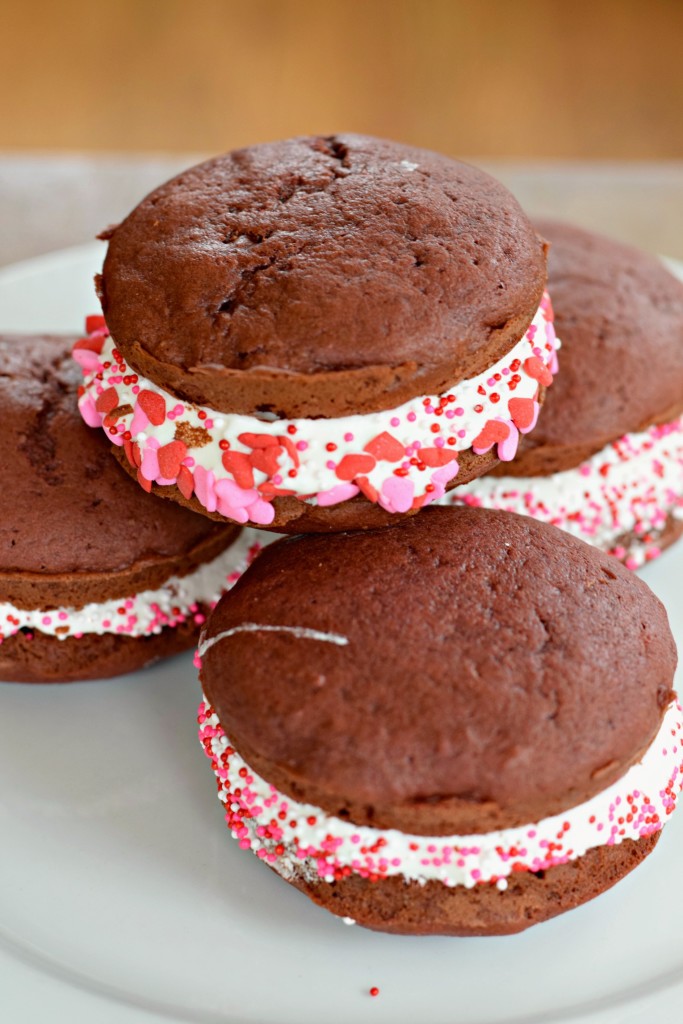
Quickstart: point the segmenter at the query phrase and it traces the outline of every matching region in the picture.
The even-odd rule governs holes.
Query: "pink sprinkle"
[[[329,460],[326,463],[326,468],[333,470],[336,468],[336,464],[333,461]]]
[[[390,421],[391,426],[394,427],[398,427],[400,424],[400,419],[397,417],[393,417]]]
[[[47,615],[43,616],[41,621],[43,625],[50,625],[52,621],[51,617]]]
[[[415,422],[417,417],[415,413],[413,412],[409,412],[407,416],[407,420],[410,422]]]
[[[63,611],[59,611],[58,617],[61,621],[65,621],[68,617],[67,613]]]
[[[305,451],[308,447],[308,442],[301,440],[297,442],[296,441],[296,446],[297,450],[301,451]]]
[[[348,432],[344,434],[344,439],[346,442],[350,442],[354,440],[354,436],[352,433]]]

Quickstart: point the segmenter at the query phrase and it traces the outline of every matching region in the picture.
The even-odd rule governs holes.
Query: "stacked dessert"
[[[212,517],[291,533],[386,526],[442,497],[445,492],[514,457],[520,435],[531,431],[556,365],[552,312],[545,290],[547,248],[511,195],[482,171],[431,153],[357,135],[293,140],[231,153],[191,169],[150,194],[119,226],[105,233],[110,243],[98,287],[106,322],[76,349],[86,374],[80,408],[88,424],[102,424],[123,465],[146,488]]]
[[[107,520],[133,490],[154,523],[176,518],[231,552],[238,523],[281,533],[329,534],[286,538],[266,549],[223,596],[204,625],[197,656],[205,697],[199,713],[200,738],[215,773],[227,823],[240,844],[321,905],[370,927],[402,933],[505,934],[577,906],[615,883],[652,850],[681,789],[683,717],[672,689],[676,655],[665,611],[643,583],[610,556],[544,523],[499,510],[425,507],[478,486],[485,475],[520,458],[555,471],[552,418],[545,434],[543,402],[557,368],[552,306],[546,291],[546,244],[505,188],[472,167],[420,150],[356,135],[298,139],[231,153],[191,169],[149,195],[120,226],[107,231],[108,251],[98,286],[104,315],[73,348],[83,373],[79,410],[109,458]],[[582,461],[626,431],[669,430],[680,410],[677,383],[629,402],[627,422],[615,411],[585,436],[565,430],[558,457],[564,469],[569,447]],[[567,405],[590,393],[593,405],[614,409],[609,367],[574,355],[574,320],[563,320],[572,337]],[[158,553],[178,561],[165,584],[178,594],[177,576],[193,577],[192,542]],[[90,481],[79,488],[97,508],[103,483],[73,444],[72,466]],[[99,541],[85,568],[121,569],[120,545]],[[149,545],[124,533],[126,567],[149,555]],[[206,604],[193,589],[177,617],[197,623]],[[675,295],[663,286],[651,304],[676,320]]]
[[[238,841],[316,903],[374,929],[413,934],[491,935],[515,932],[577,906],[615,883],[650,853],[675,805],[683,777],[683,715],[671,689],[677,656],[664,609],[642,581],[613,558],[544,523],[499,511],[435,508],[390,530],[287,539],[267,548],[215,610],[202,635],[200,738],[213,767],[228,826]]]
[[[4,457],[0,460],[0,679],[11,681],[60,682],[120,675],[193,646],[207,614],[246,565],[248,543],[235,526],[220,526],[169,503],[152,503],[112,460],[105,439],[84,425],[76,407],[79,371],[70,354],[74,338],[7,336],[0,338],[0,401],[2,412]]]

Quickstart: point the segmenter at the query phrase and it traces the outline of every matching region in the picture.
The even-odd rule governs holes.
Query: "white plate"
[[[683,811],[672,818],[654,855],[617,887],[586,906],[516,937],[491,939],[405,938],[377,934],[346,925],[319,909],[238,848],[225,829],[210,769],[198,744],[194,719],[200,691],[188,654],[119,680],[65,686],[0,685],[0,1020],[13,1024],[134,1024],[157,1019],[212,1024],[415,1024],[549,1024],[556,1021],[609,1022],[680,1020],[683,982],[681,854],[683,850]],[[85,313],[98,310],[90,282],[103,252],[100,246],[87,246],[0,271],[0,329],[78,331]],[[676,637],[683,640],[683,607],[676,582],[683,577],[682,544],[642,573],[667,605]]]

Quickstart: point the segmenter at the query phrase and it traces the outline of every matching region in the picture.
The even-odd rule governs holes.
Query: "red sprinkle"
[[[369,993],[371,997],[376,997],[379,995],[380,989],[376,986],[374,986],[370,988]]]

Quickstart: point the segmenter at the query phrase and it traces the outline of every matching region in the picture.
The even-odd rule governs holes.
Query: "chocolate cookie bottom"
[[[351,530],[368,530],[393,526],[417,514],[418,508],[402,514],[389,512],[360,495],[332,506],[319,506],[294,497],[276,497],[273,502],[276,518],[265,528],[254,522],[247,523],[251,528],[286,534],[311,533],[333,533]],[[480,456],[469,450],[459,453],[460,473],[448,486],[447,491],[469,482],[487,472],[499,463],[494,449]],[[171,500],[207,518],[224,523],[232,522],[217,512],[208,512],[194,495],[187,500],[176,485],[160,485],[153,483],[150,488],[155,495]],[[120,464],[133,479],[137,479],[137,473],[127,460],[121,447],[112,445],[112,452]]]
[[[482,883],[470,888],[462,886],[449,887],[439,881],[429,881],[423,885],[415,881],[407,882],[397,875],[372,882],[356,874],[333,882],[309,880],[299,871],[287,880],[321,907],[370,929],[396,934],[415,935],[488,936],[513,934],[579,906],[610,888],[631,871],[652,851],[659,838],[658,832],[635,841],[627,839],[616,845],[595,847],[578,859],[538,872],[520,871],[509,876],[506,889],[500,890],[495,883]]]
[[[191,618],[177,626],[163,628],[160,633],[137,637],[109,633],[101,634],[85,634],[80,637],[68,637],[64,640],[35,631],[21,631],[0,642],[0,681],[34,683],[63,683],[112,677],[129,673],[149,665],[154,662],[192,648],[197,643],[200,627]],[[208,616],[209,608],[200,606],[200,611]]]

